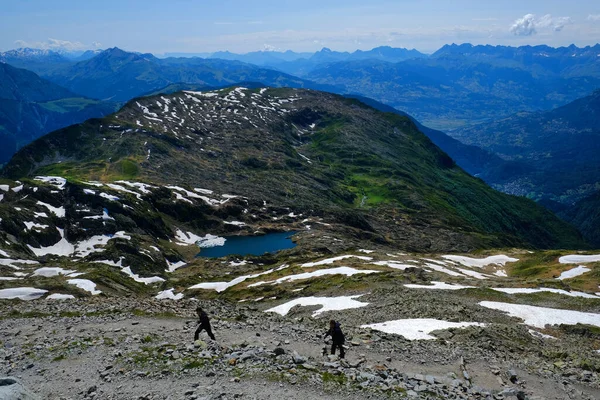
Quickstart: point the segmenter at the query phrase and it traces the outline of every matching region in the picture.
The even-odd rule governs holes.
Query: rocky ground
[[[202,332],[200,341],[193,342],[196,300],[167,301],[95,297],[60,302],[47,300],[2,303],[0,375],[16,377],[30,390],[43,399],[217,399],[238,398],[260,399],[277,398],[431,398],[482,399],[522,398],[537,399],[600,399],[600,377],[594,368],[599,359],[591,349],[596,339],[591,330],[575,335],[553,331],[559,339],[551,340],[533,337],[526,328],[503,314],[474,305],[461,295],[444,291],[414,291],[399,288],[392,290],[375,290],[361,299],[370,302],[369,307],[325,313],[313,318],[314,307],[295,308],[286,316],[263,312],[271,303],[229,303],[217,300],[205,300],[201,302],[210,315],[217,340],[213,342]],[[361,328],[361,324],[375,320],[396,318],[403,313],[416,317],[441,315],[453,310],[455,315],[469,315],[473,320],[486,321],[486,326],[436,332],[438,340],[410,341],[398,336]],[[346,359],[322,355],[323,336],[330,316],[340,320],[347,336],[348,353]]]

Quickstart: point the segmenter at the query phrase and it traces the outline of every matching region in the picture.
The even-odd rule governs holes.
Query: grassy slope
[[[113,180],[118,178],[139,179],[163,183],[176,183],[197,187],[220,187],[251,197],[258,195],[278,204],[337,214],[352,226],[388,232],[393,239],[401,235],[398,230],[404,223],[432,239],[431,228],[464,233],[475,239],[479,246],[523,245],[542,247],[579,247],[583,243],[574,229],[531,201],[496,192],[458,168],[451,159],[422,134],[407,117],[379,112],[357,101],[322,93],[300,91],[303,100],[298,106],[301,110],[270,124],[269,130],[257,130],[247,127],[220,132],[224,139],[203,147],[215,153],[209,157],[195,143],[164,134],[107,130],[108,124],[125,123],[134,129],[141,112],[131,103],[116,115],[54,132],[19,152],[3,172],[13,178],[44,172],[79,179]],[[305,126],[314,121],[318,124],[313,135],[299,143],[291,126]],[[293,92],[286,89],[270,90],[271,95],[286,96]],[[307,165],[296,152],[294,147],[316,162]],[[152,162],[147,162],[144,142],[152,148]]]

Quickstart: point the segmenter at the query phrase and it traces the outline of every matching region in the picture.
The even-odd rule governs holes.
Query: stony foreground
[[[559,344],[533,338],[520,326],[513,329],[471,327],[463,330],[445,331],[444,338],[436,341],[408,341],[401,337],[357,328],[365,310],[347,310],[336,315],[342,318],[349,348],[346,360],[322,355],[323,338],[329,315],[311,319],[305,308],[293,310],[287,317],[262,312],[253,306],[204,301],[203,305],[210,312],[217,341],[213,343],[203,332],[200,341],[193,342],[195,323],[193,311],[198,302],[193,300],[169,301],[94,298],[63,302],[40,301],[36,302],[3,303],[0,334],[2,338],[0,375],[19,378],[27,388],[43,399],[204,399],[333,398],[355,399],[372,398],[433,398],[480,399],[524,398],[535,399],[600,399],[600,380],[596,372],[587,371],[572,361],[552,361],[547,355],[563,349],[565,354],[583,344],[563,341]],[[400,293],[395,295],[401,303],[415,303]],[[455,300],[449,298],[446,302],[456,308]]]

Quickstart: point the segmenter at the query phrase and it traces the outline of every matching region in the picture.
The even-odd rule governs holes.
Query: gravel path
[[[200,342],[192,343],[195,324],[192,301],[168,302],[99,299],[94,301],[79,300],[71,303],[30,302],[14,304],[21,317],[0,319],[0,334],[2,338],[0,374],[21,378],[26,387],[44,399],[214,399],[239,398],[342,399],[385,398],[461,398],[490,399],[515,398],[520,391],[531,399],[600,399],[598,373],[574,369],[567,365],[555,371],[548,361],[536,357],[535,353],[555,349],[539,341],[531,343],[532,348],[512,349],[502,341],[501,335],[521,335],[523,329],[510,327],[487,342],[499,329],[471,328],[454,332],[454,337],[435,341],[409,341],[397,336],[362,330],[353,321],[363,320],[366,308],[335,313],[343,321],[350,348],[345,362],[321,355],[328,314],[313,320],[308,309],[295,310],[286,317],[264,313],[253,306],[232,305],[221,302],[204,303],[211,314],[216,343],[202,333]],[[35,312],[51,315],[32,318],[21,318]],[[283,355],[275,356],[274,349],[282,349]],[[382,313],[380,306],[370,312]],[[449,307],[457,306],[448,298]]]

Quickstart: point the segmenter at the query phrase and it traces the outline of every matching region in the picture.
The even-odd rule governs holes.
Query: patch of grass
[[[528,278],[535,277],[541,277],[550,270],[549,266],[556,263],[558,258],[563,254],[558,251],[545,251],[543,252],[538,252],[528,255],[512,265],[510,272],[511,276]]]
[[[41,167],[37,172],[44,175],[60,176],[74,182],[88,180],[112,181],[119,180],[134,180],[140,173],[139,160],[134,157],[127,157],[112,163],[99,160],[81,163],[67,162],[53,164]]]
[[[66,359],[66,356],[63,354],[60,355],[55,357],[51,360],[56,362]]]
[[[61,311],[59,314],[60,317],[65,317],[69,318],[78,317],[82,315],[82,313],[78,311]]]
[[[184,364],[182,368],[185,370],[192,369],[202,368],[206,365],[205,364],[204,360],[194,360]]]
[[[324,371],[321,376],[324,383],[333,383],[341,385],[345,385],[346,384],[348,380],[345,374],[342,373],[338,375],[333,374],[327,371]]]
[[[60,113],[65,113],[69,112],[80,111],[91,105],[99,105],[100,101],[86,98],[66,98],[47,102],[43,103],[38,103],[41,107],[50,111]]]
[[[153,342],[154,339],[153,338],[151,335],[148,335],[144,337],[141,340],[142,343],[149,343]]]
[[[131,311],[131,313],[136,316],[150,316],[160,318],[178,318],[180,317],[176,314],[172,312],[162,312],[154,313],[152,312],[139,309],[135,309]]]
[[[0,315],[0,319],[5,319],[28,318],[42,318],[46,317],[51,316],[51,314],[38,311],[33,311],[23,312],[15,310],[11,310],[8,314],[1,316]]]

